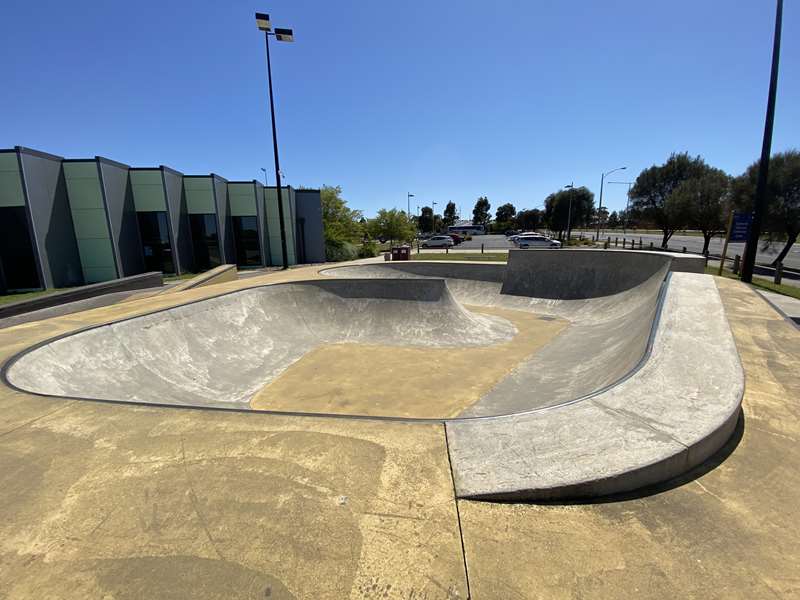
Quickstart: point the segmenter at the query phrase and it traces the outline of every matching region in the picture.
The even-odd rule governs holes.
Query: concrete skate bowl
[[[670,272],[688,266],[663,253],[564,251],[511,251],[509,264],[409,263],[358,265],[323,270],[321,279],[254,287],[91,328],[46,341],[15,356],[2,368],[6,383],[19,390],[47,396],[166,405],[274,411],[288,414],[444,420],[456,490],[460,497],[541,499],[603,494],[630,489],[676,475],[705,458],[728,439],[736,420],[741,394],[741,369],[713,280],[705,275]],[[706,318],[688,327],[701,311]]]

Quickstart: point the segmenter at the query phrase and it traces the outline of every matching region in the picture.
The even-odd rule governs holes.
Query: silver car
[[[446,248],[453,247],[454,243],[453,239],[449,236],[443,235],[438,235],[430,238],[422,242],[421,246],[424,248]]]
[[[521,249],[534,248],[561,248],[561,242],[560,242],[541,235],[522,235],[517,238],[514,243]]]

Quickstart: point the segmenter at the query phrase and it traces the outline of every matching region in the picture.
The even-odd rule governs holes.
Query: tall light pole
[[[601,174],[601,185],[599,203],[597,214],[597,242],[600,238],[601,228],[601,218],[603,195],[604,180],[605,176],[609,175],[617,171],[624,170],[628,167],[624,166],[622,167],[616,168]]]
[[[407,215],[410,219],[411,216],[410,207],[410,199],[414,197],[415,197],[415,195],[409,192],[408,194],[407,192]]]
[[[571,232],[571,217],[572,207],[574,192],[574,182],[572,182],[563,189],[570,189],[568,209],[567,237],[567,246],[569,243]]]
[[[267,181],[267,172],[266,168],[263,168],[263,167],[259,169],[263,172],[264,176],[264,184],[265,188],[268,186]]]
[[[432,204],[432,233],[434,236],[436,232],[435,229],[435,222],[436,224],[435,215],[435,207],[437,203],[437,202],[433,201]]]
[[[769,88],[767,109],[761,154],[759,166],[753,215],[745,251],[741,275],[741,280],[748,283],[752,282],[752,277],[759,239],[762,220],[767,207],[767,191],[768,171],[773,129],[780,51],[782,20],[783,0],[777,0],[770,83]]]
[[[635,182],[610,181],[608,185],[615,184],[628,185],[627,198],[626,205],[625,218],[623,221],[623,234],[626,235],[626,229],[628,218],[630,206],[630,197],[632,186]]]
[[[279,42],[293,42],[293,30],[276,28],[273,33],[269,15],[264,13],[254,13],[258,29],[265,33],[265,40],[270,108],[276,180],[276,186],[279,218],[283,268],[288,270],[288,257],[282,197],[281,174],[279,160],[273,92],[271,68],[269,38],[272,34]]]

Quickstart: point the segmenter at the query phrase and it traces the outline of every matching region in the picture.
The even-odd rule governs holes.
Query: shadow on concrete
[[[740,409],[736,426],[729,440],[713,455],[697,466],[680,476],[658,484],[647,486],[628,492],[592,498],[563,499],[548,501],[531,501],[526,504],[549,505],[578,505],[611,503],[629,501],[649,497],[680,487],[701,477],[720,466],[735,450],[743,437],[745,428],[744,412]],[[515,504],[520,504],[525,502],[513,501],[499,501],[500,503]]]

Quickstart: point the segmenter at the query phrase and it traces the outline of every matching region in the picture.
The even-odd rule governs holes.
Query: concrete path
[[[800,326],[800,300],[792,297],[758,289],[758,293],[763,297],[781,314]]]

